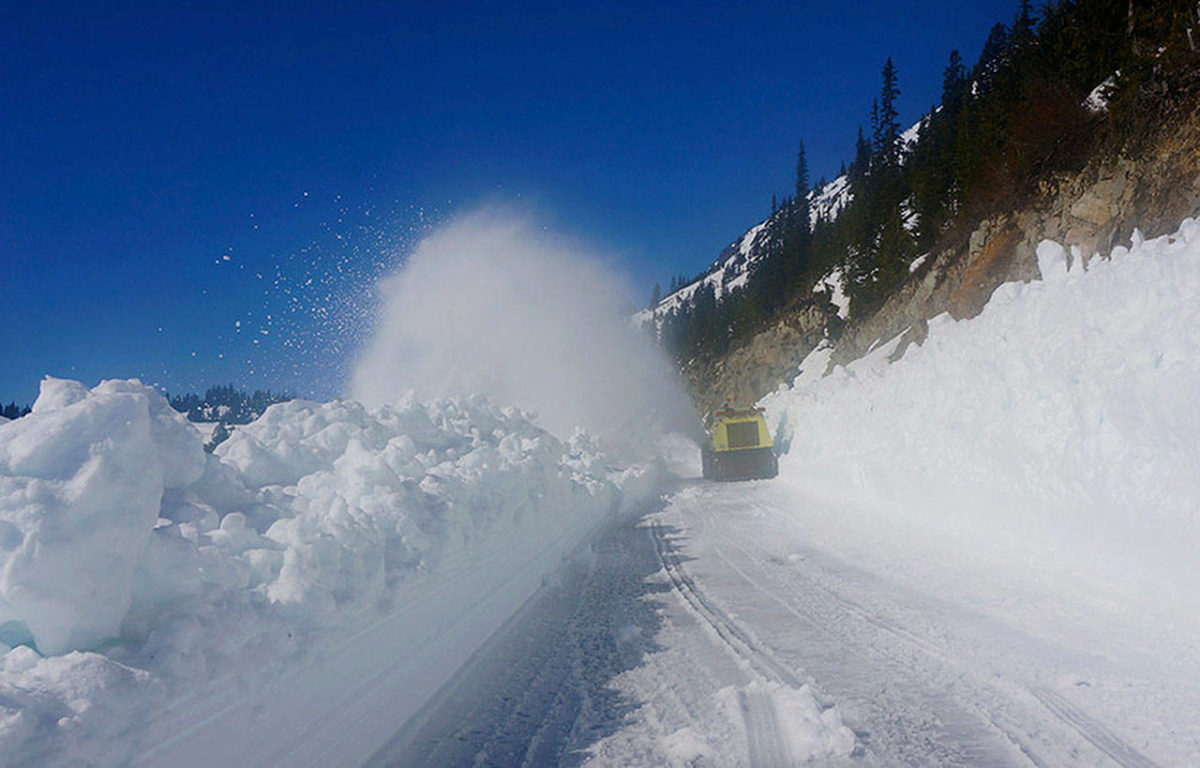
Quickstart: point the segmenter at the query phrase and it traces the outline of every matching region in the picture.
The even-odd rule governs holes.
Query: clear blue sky
[[[806,142],[813,178],[833,176],[852,151],[856,127],[866,121],[885,57],[892,56],[900,74],[902,120],[912,122],[936,100],[949,50],[957,47],[972,64],[993,22],[1011,20],[1017,0],[868,2],[627,3],[616,2],[233,4],[182,8],[179,3],[32,3],[7,6],[0,27],[0,324],[8,341],[0,358],[0,401],[32,402],[43,374],[83,379],[136,376],[178,393],[226,382],[329,398],[340,391],[346,359],[370,323],[370,282],[436,221],[486,200],[531,204],[550,225],[595,245],[629,275],[635,303],[644,303],[654,282],[700,271],[727,243],[767,214],[772,193],[790,193],[797,143]]]

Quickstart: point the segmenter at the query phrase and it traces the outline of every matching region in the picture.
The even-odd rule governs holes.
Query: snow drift
[[[134,381],[107,381],[90,390],[77,382],[46,379],[32,415],[0,426],[0,752],[6,766],[50,764],[247,765],[354,764],[383,743],[597,526],[648,496],[655,484],[655,468],[612,470],[582,431],[562,443],[516,409],[493,407],[482,395],[422,402],[410,396],[372,410],[355,402],[292,402],[274,406],[207,456],[199,434],[154,391]]]
[[[637,450],[668,429],[691,431],[696,420],[674,372],[645,334],[632,327],[624,310],[627,293],[601,260],[582,248],[535,226],[527,217],[496,208],[465,216],[421,242],[402,269],[380,285],[385,305],[375,337],[358,364],[353,379],[353,397],[369,404],[385,403],[412,389],[422,398],[484,393],[497,402],[510,403],[539,413],[539,423],[561,437],[580,425],[602,439],[608,449]]]
[[[846,548],[889,554],[897,572],[951,560],[971,563],[964,571],[1009,587],[995,598],[1020,611],[1015,584],[1036,593],[1077,595],[1079,610],[1119,605],[1130,611],[1157,611],[1194,626],[1200,613],[1200,558],[1200,442],[1200,407],[1200,224],[1189,218],[1174,235],[1146,241],[1135,231],[1132,246],[1085,262],[1078,253],[1046,240],[1037,250],[1043,280],[999,287],[980,316],[960,323],[943,316],[930,321],[928,339],[892,365],[886,362],[896,343],[884,344],[868,357],[813,380],[811,371],[823,369],[829,352],[819,348],[801,367],[805,372],[794,388],[781,390],[763,401],[789,452],[781,461],[781,477],[800,487],[802,494],[838,510],[839,522],[813,536],[860,538]]]

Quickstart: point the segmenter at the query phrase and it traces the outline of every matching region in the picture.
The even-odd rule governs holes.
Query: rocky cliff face
[[[837,308],[823,298],[825,294],[817,294],[815,299],[808,300],[779,319],[774,325],[724,356],[709,360],[692,360],[684,369],[683,373],[697,410],[701,414],[724,405],[743,406],[753,403],[785,381],[793,378],[800,363],[826,335],[827,330],[837,317]]]
[[[752,403],[795,376],[799,362],[826,336],[837,339],[830,365],[850,363],[880,343],[905,334],[894,355],[902,355],[908,344],[923,342],[927,320],[946,311],[959,320],[979,313],[997,287],[1008,281],[1037,279],[1036,246],[1042,239],[1052,239],[1078,248],[1085,259],[1106,255],[1116,245],[1128,243],[1135,227],[1149,238],[1169,232],[1186,216],[1200,216],[1200,104],[1192,104],[1173,115],[1148,136],[1137,137],[1135,150],[1094,158],[1078,173],[1044,181],[1032,202],[1018,208],[996,212],[978,221],[969,233],[948,234],[922,266],[872,315],[852,321],[844,329],[820,294],[798,303],[772,327],[717,360],[690,362],[684,373],[700,413],[723,402]]]

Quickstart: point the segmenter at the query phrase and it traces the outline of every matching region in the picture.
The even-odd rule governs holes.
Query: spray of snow
[[[379,284],[385,303],[376,335],[359,361],[352,380],[352,397],[369,404],[389,403],[411,389],[421,398],[486,393],[493,401],[537,412],[544,427],[563,437],[579,426],[599,436],[609,448],[632,449],[661,433],[664,427],[683,428],[693,420],[674,372],[646,336],[632,327],[622,309],[627,293],[599,259],[581,247],[538,228],[529,217],[508,210],[490,209],[465,216],[422,240],[402,269]]]

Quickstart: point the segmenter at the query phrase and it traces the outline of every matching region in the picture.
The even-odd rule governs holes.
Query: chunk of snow
[[[1068,269],[1068,250],[1058,243],[1048,240],[1043,240],[1037,245],[1036,252],[1039,270],[1043,281],[1048,282],[1056,281],[1066,276]]]
[[[32,408],[34,412],[47,412],[60,409],[69,406],[86,398],[89,390],[80,382],[46,376],[40,384],[39,395]]]
[[[49,655],[92,646],[115,636],[131,601],[133,574],[157,518],[163,491],[195,481],[202,474],[203,458],[199,436],[155,391],[136,382],[104,382],[90,392],[76,382],[46,378],[32,413],[0,433],[0,527],[4,543],[0,550],[0,625],[13,620],[27,627],[39,649]]]

